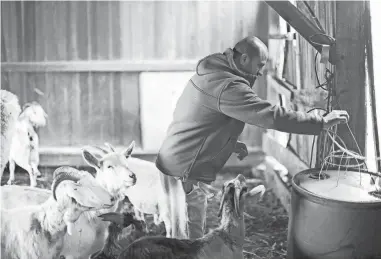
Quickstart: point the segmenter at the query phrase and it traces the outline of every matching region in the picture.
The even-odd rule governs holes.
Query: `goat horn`
[[[105,145],[113,152],[115,152],[115,149],[110,143],[106,142]]]
[[[64,166],[56,169],[53,174],[54,175],[54,179],[52,185],[53,198],[56,200],[57,200],[56,195],[56,189],[59,185],[62,182],[68,180],[76,182],[80,180],[82,177],[77,169],[71,167],[65,166]]]

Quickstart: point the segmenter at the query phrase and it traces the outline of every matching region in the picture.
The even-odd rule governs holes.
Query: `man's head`
[[[255,76],[261,76],[263,73],[263,69],[267,61],[268,55],[268,51],[266,46],[258,37],[250,36],[243,39],[236,44],[233,50],[234,52],[234,61],[237,67],[241,70],[247,73],[251,74]]]

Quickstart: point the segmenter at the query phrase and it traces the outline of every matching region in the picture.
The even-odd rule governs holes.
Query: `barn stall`
[[[52,169],[60,165],[85,166],[79,150],[83,145],[109,142],[119,147],[125,146],[134,139],[139,149],[134,152],[134,156],[153,161],[163,138],[177,98],[199,59],[213,52],[220,52],[234,44],[238,39],[251,34],[259,37],[268,45],[270,56],[265,76],[255,84],[260,96],[290,108],[306,111],[317,106],[325,109],[324,90],[314,88],[327,79],[340,90],[350,81],[353,86],[365,83],[365,56],[361,51],[365,44],[366,33],[356,38],[359,42],[353,43],[341,50],[346,56],[353,52],[349,59],[364,61],[356,67],[321,65],[315,56],[317,51],[300,31],[291,26],[268,3],[250,1],[172,2],[156,1],[152,2],[2,2],[2,88],[12,91],[19,97],[22,104],[31,101],[40,102],[49,115],[48,125],[40,130],[40,166],[45,175],[39,185],[49,189]],[[323,143],[324,135],[317,138],[263,130],[247,125],[240,139],[249,146],[250,156],[241,162],[233,154],[214,186],[219,187],[225,178],[243,171],[247,176],[265,177],[268,185],[280,199],[285,209],[290,213],[290,177],[303,170],[319,164],[325,155],[317,151]],[[287,215],[271,193],[260,203],[247,210],[256,219],[249,219],[245,257],[250,258],[285,258],[286,253]],[[311,7],[326,34],[340,41],[345,41],[350,26],[343,26],[350,5],[344,3],[309,1],[305,3],[297,1],[291,3],[313,22]],[[350,125],[363,152],[365,148],[365,109],[360,103],[365,103],[366,93],[365,88],[350,88],[351,96],[359,96],[362,101],[346,104],[352,118]],[[287,180],[282,180],[277,170],[267,167],[264,174],[260,174],[262,167],[255,167],[262,162],[265,156],[264,152],[284,165],[288,173]],[[218,220],[214,213],[218,208],[218,204],[211,204],[208,216],[208,228],[216,226]],[[313,98],[312,104],[307,102],[295,104],[295,96],[304,91]],[[353,9],[351,14],[367,18],[366,9],[361,13]],[[346,132],[338,133],[345,135],[350,149],[355,145]],[[341,78],[328,78],[336,68]],[[352,74],[345,71],[350,69],[361,72]],[[20,184],[26,184],[19,173]],[[352,26],[363,26],[358,22]]]
[[[33,101],[40,103],[49,116],[47,126],[38,130],[40,141],[40,170],[43,175],[37,182],[39,187],[50,188],[53,170],[59,166],[68,165],[93,171],[84,161],[81,155],[81,147],[88,145],[102,145],[107,141],[118,148],[125,147],[133,140],[137,143],[133,155],[153,162],[170,121],[176,100],[192,73],[198,60],[211,53],[224,51],[238,40],[248,35],[257,35],[267,44],[268,30],[268,7],[264,2],[244,1],[233,2],[227,1],[121,1],[72,1],[64,2],[42,1],[25,2],[9,1],[1,3],[2,11],[2,89],[11,91],[19,97],[21,105]],[[275,196],[270,191],[262,203],[251,208],[249,213],[255,216],[247,235],[252,237],[246,242],[247,257],[251,258],[256,254],[268,258],[285,255],[285,247],[287,215]],[[251,168],[263,159],[261,129],[247,125],[240,139],[248,145],[251,154],[241,162],[233,155],[214,186],[220,187],[224,180],[240,172],[251,175]],[[208,229],[218,225],[217,211],[218,203],[212,203],[208,215]],[[16,167],[16,185],[29,185],[26,171]],[[266,97],[265,78],[257,82],[259,95]],[[6,168],[1,184],[6,184],[8,177]],[[273,236],[275,231],[282,232],[281,236]],[[164,228],[158,228],[159,234]]]

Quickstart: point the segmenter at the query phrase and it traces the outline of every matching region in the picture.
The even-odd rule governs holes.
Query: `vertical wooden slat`
[[[25,61],[35,61],[36,59],[36,22],[35,18],[36,6],[36,2],[30,2],[25,1],[21,2],[22,10],[22,41],[24,46],[23,47],[23,56]]]
[[[89,17],[89,12],[88,8],[90,3],[86,2],[79,1],[75,3],[75,4],[77,12],[76,13],[76,21],[75,28],[77,32],[77,43],[76,48],[78,52],[78,59],[83,60],[88,60],[90,56],[89,56],[91,44],[90,38],[89,27],[90,18]],[[74,18],[74,16],[72,13],[72,17]]]
[[[143,41],[153,41],[148,36],[144,30],[144,20],[145,16],[144,3],[142,2],[131,2],[130,8],[130,12],[129,21],[131,32],[131,36],[129,42],[131,45],[131,58],[134,60],[140,60],[144,59],[145,55],[144,45]]]
[[[144,37],[142,42],[139,43],[143,46],[144,53],[143,57],[146,59],[153,59],[155,56],[155,45],[156,45],[154,36],[155,34],[155,25],[156,19],[155,4],[151,2],[149,2],[141,1],[140,4],[143,5],[143,9],[144,15],[141,15],[138,21],[141,24]],[[147,36],[150,35],[152,36]]]
[[[132,26],[130,20],[131,13],[133,12],[132,7],[134,3],[132,2],[127,1],[124,1],[120,2],[120,22],[123,29],[121,29],[122,49],[121,55],[123,59],[131,59],[132,55],[131,45],[132,37]],[[156,5],[158,3],[154,2],[152,4]],[[156,35],[153,36],[156,38]]]
[[[4,17],[3,21],[7,24],[3,27],[7,27],[9,38],[9,45],[8,43],[9,48],[8,57],[10,62],[17,62],[19,59],[19,34],[21,33],[18,27],[19,21],[18,23],[16,8],[16,2],[8,2],[3,5],[8,7],[9,8],[5,8],[4,12],[2,12],[2,17]]]
[[[110,33],[108,29],[109,28],[108,23],[109,20],[108,3],[103,1],[99,1],[95,2],[91,2],[91,13],[92,17],[91,22],[92,26],[91,35],[93,40],[92,45],[92,59],[107,59],[108,57],[109,43],[108,38],[110,37]]]
[[[71,123],[70,132],[72,132],[70,140],[70,145],[80,145],[81,141],[80,137],[82,136],[81,107],[80,97],[81,93],[81,87],[85,87],[85,85],[80,85],[79,80],[79,73],[74,73],[68,78],[69,88],[65,90],[68,91],[69,99],[69,107]],[[78,33],[77,29],[79,14],[79,2],[68,2],[68,14],[69,18],[67,24],[69,40],[67,45],[68,47],[68,52],[70,60],[75,60],[79,59],[78,40]]]
[[[56,43],[58,46],[58,52],[56,58],[56,60],[65,60],[68,58],[67,47],[66,47],[68,43],[68,29],[67,25],[68,15],[68,2],[56,2],[55,5],[55,11],[56,15],[55,20],[56,20],[55,27],[56,25],[55,30],[57,42]]]
[[[35,15],[34,19],[35,27],[35,49],[34,47],[35,55],[35,60],[38,61],[44,61],[45,59],[45,39],[46,41],[45,28],[44,13],[45,3],[43,2],[34,2],[35,6]]]
[[[123,119],[122,120],[122,136],[121,143],[129,143],[133,140],[135,140],[137,145],[141,147],[140,121],[139,123],[139,97],[138,78],[138,74],[134,73],[134,74],[123,73],[121,76],[120,88],[121,92],[119,97],[121,106],[120,109],[122,112]]]
[[[121,32],[122,25],[124,30],[124,25],[121,24],[120,10],[121,6],[121,2],[115,1],[110,1],[111,8],[110,12],[110,17],[111,21],[110,24],[110,28],[112,32],[112,38],[111,42],[112,46],[112,58],[114,59],[118,59],[122,57],[121,54],[122,43]]]
[[[212,19],[210,14],[212,1],[199,1],[195,2],[197,13],[197,32],[194,34],[197,39],[197,54],[198,58],[200,58],[211,53],[211,46],[210,42],[212,41],[211,32],[210,28],[211,24],[210,20]],[[186,30],[186,21],[182,19],[183,26],[183,30],[187,31]],[[183,43],[185,48],[186,44],[187,43]]]

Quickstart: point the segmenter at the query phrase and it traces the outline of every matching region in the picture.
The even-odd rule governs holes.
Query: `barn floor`
[[[286,258],[287,238],[287,231],[288,217],[286,212],[278,199],[271,190],[268,190],[261,201],[254,200],[246,205],[246,212],[253,217],[251,218],[246,217],[246,241],[244,246],[245,254],[245,258],[266,259],[281,259]],[[219,204],[214,200],[209,203],[207,222],[207,231],[212,228],[218,226],[220,220],[216,217]],[[49,189],[52,181],[51,177],[52,173],[51,169],[46,168],[41,170],[43,177],[38,180],[38,187]],[[220,175],[213,185],[218,188],[222,187],[223,182],[236,176],[235,170],[231,170]],[[16,184],[23,185],[29,185],[29,179],[26,172],[16,170]],[[164,230],[163,226],[158,227],[153,225],[151,218],[148,218],[148,222],[154,234],[163,234]],[[7,170],[5,170],[1,184],[6,184],[9,176]],[[249,179],[250,171],[242,173]]]

